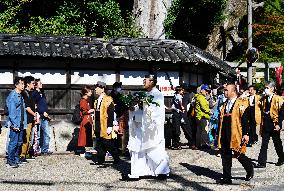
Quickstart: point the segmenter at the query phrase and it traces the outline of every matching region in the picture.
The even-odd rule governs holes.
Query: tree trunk
[[[209,43],[207,48],[205,49],[209,52],[213,54],[221,59],[225,59],[228,52],[228,51],[232,49],[234,45],[242,40],[238,35],[238,26],[240,22],[240,20],[247,14],[247,10],[246,0],[237,1],[233,0],[229,0],[226,8],[224,11],[226,18],[220,25],[216,25],[213,30],[211,34],[209,36]],[[223,48],[218,48],[218,44],[221,42],[226,44],[221,47]],[[225,36],[221,36],[221,30],[220,32],[221,27],[224,31],[223,32]],[[234,30],[230,31],[226,30],[232,27],[234,27]]]
[[[146,38],[164,39],[165,37],[164,26],[163,26],[165,18],[166,18],[167,11],[168,9],[171,5],[172,0],[134,0],[133,10],[135,21],[137,26],[141,27],[144,33]]]

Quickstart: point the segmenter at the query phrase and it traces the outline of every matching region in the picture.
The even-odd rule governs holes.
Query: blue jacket
[[[24,100],[21,94],[19,94],[14,90],[12,91],[11,91],[6,100],[6,105],[8,109],[8,116],[6,124],[7,127],[11,127],[20,128],[21,118],[21,104],[23,104],[22,106],[24,109],[24,115],[23,128],[26,129],[27,127],[27,115],[26,113]]]
[[[40,116],[43,120],[45,118],[43,114],[45,113],[43,112],[47,112],[48,114],[48,106],[45,94],[43,92],[39,92],[36,90],[34,90],[32,94],[33,97],[37,105],[37,110],[40,115]]]

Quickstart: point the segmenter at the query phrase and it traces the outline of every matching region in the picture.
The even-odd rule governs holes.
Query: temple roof
[[[64,57],[86,59],[108,58],[117,59],[123,58],[128,60],[151,61],[160,61],[176,63],[192,63],[203,62],[208,64],[217,69],[221,73],[225,75],[234,76],[235,72],[227,63],[209,53],[202,50],[188,43],[177,40],[160,39],[138,38],[117,38],[108,40],[104,40],[93,37],[65,36],[38,36],[14,34],[0,34],[0,56],[11,55],[50,57]]]

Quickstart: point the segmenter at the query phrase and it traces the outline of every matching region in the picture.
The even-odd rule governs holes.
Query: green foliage
[[[226,6],[227,0],[201,0],[197,1],[179,0],[174,0],[171,6],[168,11],[167,17],[164,23],[165,31],[167,38],[171,38],[180,39],[189,42],[202,48],[207,47],[208,43],[208,35],[212,30],[215,25],[220,23],[225,17],[223,13],[224,9]]]
[[[265,87],[264,83],[265,85],[265,82],[263,78],[262,81],[258,83],[254,83],[253,85],[255,86],[256,91],[260,94],[264,91]]]
[[[171,38],[175,36],[174,35],[172,31],[174,23],[176,22],[177,17],[180,12],[181,7],[182,3],[182,0],[173,0],[171,7],[168,10],[167,16],[164,22],[165,33],[167,38]]]
[[[263,7],[257,9],[253,11],[253,46],[259,50],[260,54],[259,62],[280,62],[284,63],[284,4],[284,0],[266,0]],[[243,26],[238,28],[243,28],[242,30],[238,31],[244,39],[238,50],[239,51],[234,51],[234,56],[230,56],[228,60],[232,61],[234,60],[241,61],[245,61],[244,57],[247,47],[247,18],[243,18]],[[263,0],[256,0],[257,3],[263,2]]]
[[[38,34],[44,34],[61,35],[65,35],[74,34],[83,36],[86,32],[86,30],[84,26],[85,19],[82,19],[82,17],[81,13],[78,8],[66,5],[65,3],[64,5],[59,7],[59,9],[56,13],[58,14],[56,15],[46,19],[40,16],[30,18],[30,27],[25,29],[23,32],[25,33]]]
[[[122,15],[119,4],[114,0],[85,0],[81,1],[69,0],[64,0],[52,1],[44,0],[40,1],[36,0],[7,0],[0,2],[0,32],[5,33],[24,33],[50,35],[65,35],[94,36],[102,38],[127,37],[138,37],[142,36],[142,30],[135,26],[133,19],[131,16],[124,18]]]
[[[99,26],[93,29],[97,34],[103,33],[102,34],[103,36],[107,38],[116,37],[137,37],[142,36],[142,30],[138,29],[135,25],[133,19],[130,15],[126,18],[122,18],[122,14],[118,4],[115,1],[111,0],[105,2],[97,1],[99,0],[91,2],[88,3],[88,7],[91,16],[98,25]]]
[[[119,98],[124,104],[126,106],[129,108],[133,107],[138,104],[138,106],[142,109],[144,104],[148,106],[150,106],[150,104],[153,104],[157,106],[160,106],[159,103],[152,101],[154,100],[154,96],[152,95],[147,95],[146,92],[135,92],[132,96],[132,94],[125,95],[121,95],[121,97]]]
[[[284,13],[284,1],[275,0],[271,1],[271,0],[265,2],[263,11],[259,13],[258,12],[254,18],[253,31],[253,38],[254,46],[258,48],[261,52],[260,57],[260,61],[272,62],[279,61],[284,61],[284,16],[282,16]]]

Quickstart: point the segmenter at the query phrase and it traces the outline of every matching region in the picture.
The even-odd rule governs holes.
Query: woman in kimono
[[[82,90],[81,92],[82,96],[80,102],[80,116],[82,120],[80,124],[80,129],[78,139],[78,145],[80,152],[80,156],[84,157],[85,149],[85,147],[91,147],[93,146],[92,133],[92,119],[91,115],[94,111],[95,110],[90,108],[89,100],[88,100],[91,95],[92,95],[92,91],[90,86],[85,86]]]

